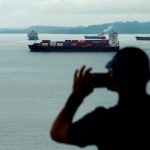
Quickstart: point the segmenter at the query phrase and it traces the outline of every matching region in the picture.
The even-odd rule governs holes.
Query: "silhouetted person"
[[[90,73],[91,69],[90,68],[86,69],[85,66],[75,72],[74,78],[73,89],[71,94],[67,102],[58,116],[54,122],[50,132],[52,139],[59,142],[64,143],[76,145],[83,147],[89,145],[96,145],[99,150],[135,150],[139,149],[143,150],[150,149],[150,125],[149,121],[150,117],[150,96],[146,92],[146,86],[149,79],[150,72],[149,67],[149,61],[147,55],[140,49],[132,47],[128,47],[119,51],[107,65],[109,78],[110,81],[107,87],[110,90],[118,92],[118,102],[116,105],[109,108],[101,107],[97,107],[94,111],[90,112],[78,121],[74,122],[72,121],[75,114],[78,108],[83,101],[85,97],[92,93],[94,88],[94,85],[92,81],[92,74]]]

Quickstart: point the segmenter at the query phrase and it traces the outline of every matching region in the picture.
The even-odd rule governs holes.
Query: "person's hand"
[[[92,68],[87,68],[86,70],[86,66],[82,66],[80,70],[76,70],[74,74],[74,78],[73,89],[73,93],[76,93],[82,95],[84,97],[90,94],[93,90],[92,77],[90,73],[90,70],[91,72]]]

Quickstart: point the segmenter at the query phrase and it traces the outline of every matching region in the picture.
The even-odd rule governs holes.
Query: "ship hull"
[[[93,47],[95,46],[87,47],[81,47],[65,46],[60,47],[56,46],[44,46],[36,45],[32,44],[34,45],[28,45],[29,48],[31,52],[115,52],[119,51],[119,46],[105,46],[99,47],[97,46]]]

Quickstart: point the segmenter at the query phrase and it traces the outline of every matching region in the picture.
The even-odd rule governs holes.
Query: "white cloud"
[[[40,8],[41,9],[44,11],[49,12],[54,14],[65,13],[84,13],[88,14],[95,13],[121,13],[144,12],[150,12],[149,5],[150,4],[149,0],[144,0],[140,1],[134,0],[96,0],[58,0],[50,0],[52,1],[47,0],[43,0],[41,3]]]
[[[42,25],[60,25],[58,24],[67,25],[84,25],[107,22],[130,20],[137,20],[141,21],[141,20],[145,21],[149,20],[150,16],[150,8],[149,10],[150,1],[148,0],[92,0],[25,0],[27,1],[21,0],[0,0],[0,16],[1,18],[0,22],[0,26],[18,26]]]

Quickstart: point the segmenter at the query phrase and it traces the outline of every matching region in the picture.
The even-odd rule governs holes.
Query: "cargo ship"
[[[36,43],[36,42],[28,46],[31,52],[115,52],[119,51],[120,48],[118,40],[118,34],[113,32],[112,34],[109,34],[109,39],[93,40],[69,40],[59,41],[43,40],[39,43]]]
[[[136,40],[150,40],[150,36],[136,36]]]

